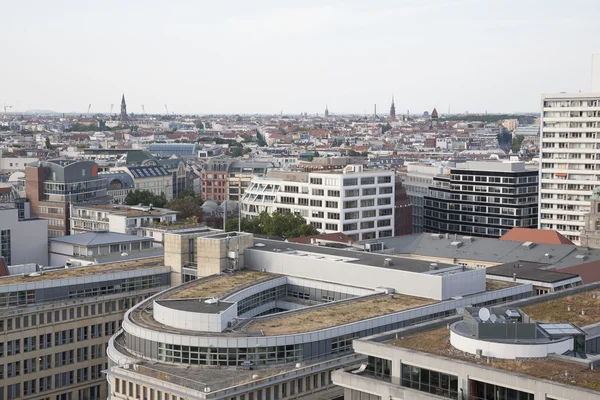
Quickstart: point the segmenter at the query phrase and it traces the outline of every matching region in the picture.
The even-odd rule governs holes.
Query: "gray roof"
[[[98,231],[94,232],[88,232],[67,236],[52,238],[48,239],[51,241],[82,246],[93,246],[115,244],[126,242],[148,241],[153,239],[132,235],[128,235],[114,232],[104,231]]]
[[[542,282],[555,283],[578,277],[578,274],[567,273],[549,269],[545,269],[552,266],[549,264],[521,261],[517,261],[492,267],[486,268],[486,274],[489,276],[511,277],[516,276],[517,279],[521,279]]]
[[[347,263],[356,264],[420,273],[427,272],[430,270],[431,262],[417,259],[400,257],[386,254],[379,254],[370,252],[360,251],[353,247],[346,249],[334,248],[322,246],[300,244],[267,239],[256,239],[253,243],[261,243],[265,245],[261,247],[252,247],[252,250],[266,251],[269,252],[277,251],[281,252],[292,251],[298,251],[321,254],[336,257],[344,257],[356,259],[350,261],[346,261]],[[454,266],[454,264],[442,263],[437,263],[439,269],[449,268]],[[394,264],[389,266],[384,266],[384,259],[391,258]]]
[[[535,243],[526,247],[523,242],[457,235],[450,235],[447,240],[443,234],[440,239],[436,234],[426,233],[421,233],[396,237],[365,241],[360,243],[384,242],[385,248],[395,254],[405,254],[444,258],[477,260],[498,263],[508,263],[517,261],[536,262],[550,265],[547,269],[560,269],[588,262],[600,260],[600,249],[591,249],[569,245],[557,244],[547,244]],[[451,245],[454,242],[461,242],[460,246]]]
[[[102,172],[98,175],[105,178],[107,182],[107,187],[110,189],[111,182],[115,180],[119,180],[123,184],[123,188],[134,188],[134,182],[130,175],[122,171],[116,171],[112,172]]]
[[[230,308],[235,303],[220,301],[218,303],[210,304],[205,302],[206,299],[169,299],[167,300],[157,300],[156,302],[162,306],[176,310],[188,312],[210,314],[217,314]]]

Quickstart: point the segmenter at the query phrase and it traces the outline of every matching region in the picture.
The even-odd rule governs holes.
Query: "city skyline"
[[[300,7],[284,8],[273,2],[221,4],[199,4],[182,1],[168,7],[159,2],[92,5],[69,1],[57,5],[38,2],[31,4],[12,3],[4,10],[13,17],[0,28],[0,42],[12,61],[0,66],[4,82],[0,103],[13,106],[10,113],[35,109],[84,113],[91,103],[91,113],[117,112],[121,93],[125,93],[129,112],[154,114],[165,113],[166,108],[177,114],[323,114],[327,104],[331,114],[373,114],[373,105],[377,103],[380,115],[386,114],[394,94],[397,114],[430,112],[435,106],[440,113],[537,112],[543,93],[590,91],[591,54],[598,53],[597,28],[592,19],[600,9],[596,2],[580,0],[566,8],[558,1],[507,2],[496,4],[468,0],[447,2],[381,1],[367,7],[358,2],[306,2]]]

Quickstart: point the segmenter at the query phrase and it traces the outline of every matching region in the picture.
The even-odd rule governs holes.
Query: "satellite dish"
[[[490,310],[484,307],[479,310],[478,315],[481,320],[481,321],[485,322],[489,320],[490,318]]]
[[[491,314],[490,316],[490,320],[493,324],[494,323],[498,320],[498,318],[495,314]]]
[[[92,256],[93,255],[93,251],[89,250],[87,252],[87,256]]]

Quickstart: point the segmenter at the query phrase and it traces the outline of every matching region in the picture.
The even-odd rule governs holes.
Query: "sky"
[[[13,111],[40,109],[62,112],[85,112],[91,103],[91,112],[117,112],[124,92],[129,112],[142,113],[142,103],[147,113],[165,113],[165,103],[170,112],[197,114],[223,113],[228,114],[322,113],[327,105],[331,114],[351,113],[372,114],[375,103],[379,114],[387,113],[394,94],[397,113],[431,111],[435,106],[441,113],[482,112],[538,112],[542,93],[590,91],[591,55],[600,53],[600,0],[437,0],[301,1],[107,0],[103,1],[69,0],[15,1],[1,0],[0,5],[0,106],[13,105]]]

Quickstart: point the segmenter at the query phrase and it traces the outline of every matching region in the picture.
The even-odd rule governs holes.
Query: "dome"
[[[237,210],[238,208],[238,203],[232,200],[226,200],[222,202],[221,206],[220,206],[222,210],[227,210],[228,212],[233,210]]]
[[[218,209],[219,207],[214,201],[208,200],[202,204],[201,208],[206,211],[214,211]]]

